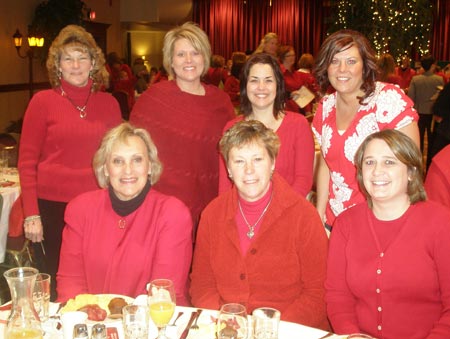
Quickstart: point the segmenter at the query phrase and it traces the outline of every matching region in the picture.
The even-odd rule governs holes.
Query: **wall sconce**
[[[27,50],[25,55],[21,55],[20,51],[22,44],[23,37],[17,28],[16,31],[12,37],[17,53],[20,58],[28,58],[29,62],[29,92],[30,100],[33,95],[33,64],[32,60],[34,59],[34,50],[37,46],[38,48],[43,47],[44,43],[44,38],[42,37],[29,36],[28,39],[29,49]]]

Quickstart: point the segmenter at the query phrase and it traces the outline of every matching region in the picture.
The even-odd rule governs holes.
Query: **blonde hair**
[[[265,45],[270,42],[270,41],[275,39],[278,41],[279,39],[277,34],[273,32],[269,32],[261,40],[259,45],[254,52],[254,54],[256,53],[260,53],[264,52]]]
[[[186,39],[191,43],[195,50],[203,56],[204,60],[204,69],[201,76],[204,76],[207,72],[210,66],[211,53],[211,49],[208,37],[206,34],[198,25],[191,22],[187,22],[173,29],[166,34],[164,38],[163,51],[163,66],[171,77],[176,77],[172,68],[173,55],[175,42],[181,39]]]
[[[107,187],[109,184],[109,177],[105,175],[104,167],[112,151],[113,146],[119,143],[126,143],[130,137],[137,136],[145,143],[148,153],[148,155],[151,165],[150,181],[153,186],[158,181],[162,172],[162,165],[158,157],[158,151],[149,134],[144,128],[137,128],[128,123],[123,123],[108,131],[103,138],[100,146],[94,156],[93,163],[93,167],[99,186],[103,188]]]
[[[83,27],[75,25],[68,25],[61,30],[53,42],[49,49],[48,56],[46,63],[50,83],[53,88],[60,86],[60,64],[61,56],[67,47],[75,47],[79,52],[88,53],[92,62],[92,69],[90,72],[90,76],[93,81],[92,91],[98,91],[105,82],[104,74],[105,66],[105,60],[103,52],[96,43],[92,35],[83,28]]]

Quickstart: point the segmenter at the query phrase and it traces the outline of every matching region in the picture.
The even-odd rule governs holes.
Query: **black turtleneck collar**
[[[123,217],[128,215],[132,213],[141,206],[147,195],[150,190],[151,186],[150,181],[148,180],[142,191],[135,197],[129,200],[125,201],[119,199],[114,192],[114,191],[110,184],[108,188],[110,198],[112,205],[113,210],[119,215]]]

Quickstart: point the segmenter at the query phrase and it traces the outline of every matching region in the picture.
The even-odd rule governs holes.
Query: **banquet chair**
[[[129,120],[130,111],[128,103],[128,93],[124,91],[118,90],[119,91],[114,91],[112,92],[112,96],[114,96],[118,102],[120,107],[122,118],[127,121]]]
[[[11,267],[15,267],[32,266],[33,262],[33,258],[31,250],[31,244],[30,240],[26,239],[23,232],[23,218],[24,220],[22,201],[21,196],[14,202],[14,203],[11,209],[9,219],[9,230],[7,240],[5,258],[2,266]]]

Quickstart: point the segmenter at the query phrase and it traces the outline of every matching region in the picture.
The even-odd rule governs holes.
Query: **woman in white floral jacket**
[[[321,148],[321,156],[317,173],[317,209],[327,228],[330,229],[336,217],[343,211],[352,206],[365,200],[364,196],[360,191],[356,178],[356,171],[353,161],[354,155],[359,146],[368,135],[383,129],[397,129],[408,135],[419,145],[418,116],[413,103],[398,86],[376,81],[378,71],[374,52],[368,41],[361,33],[350,30],[341,30],[329,36],[323,43],[316,60],[315,75],[322,92],[333,92],[323,97],[319,104],[312,125],[313,132]]]

